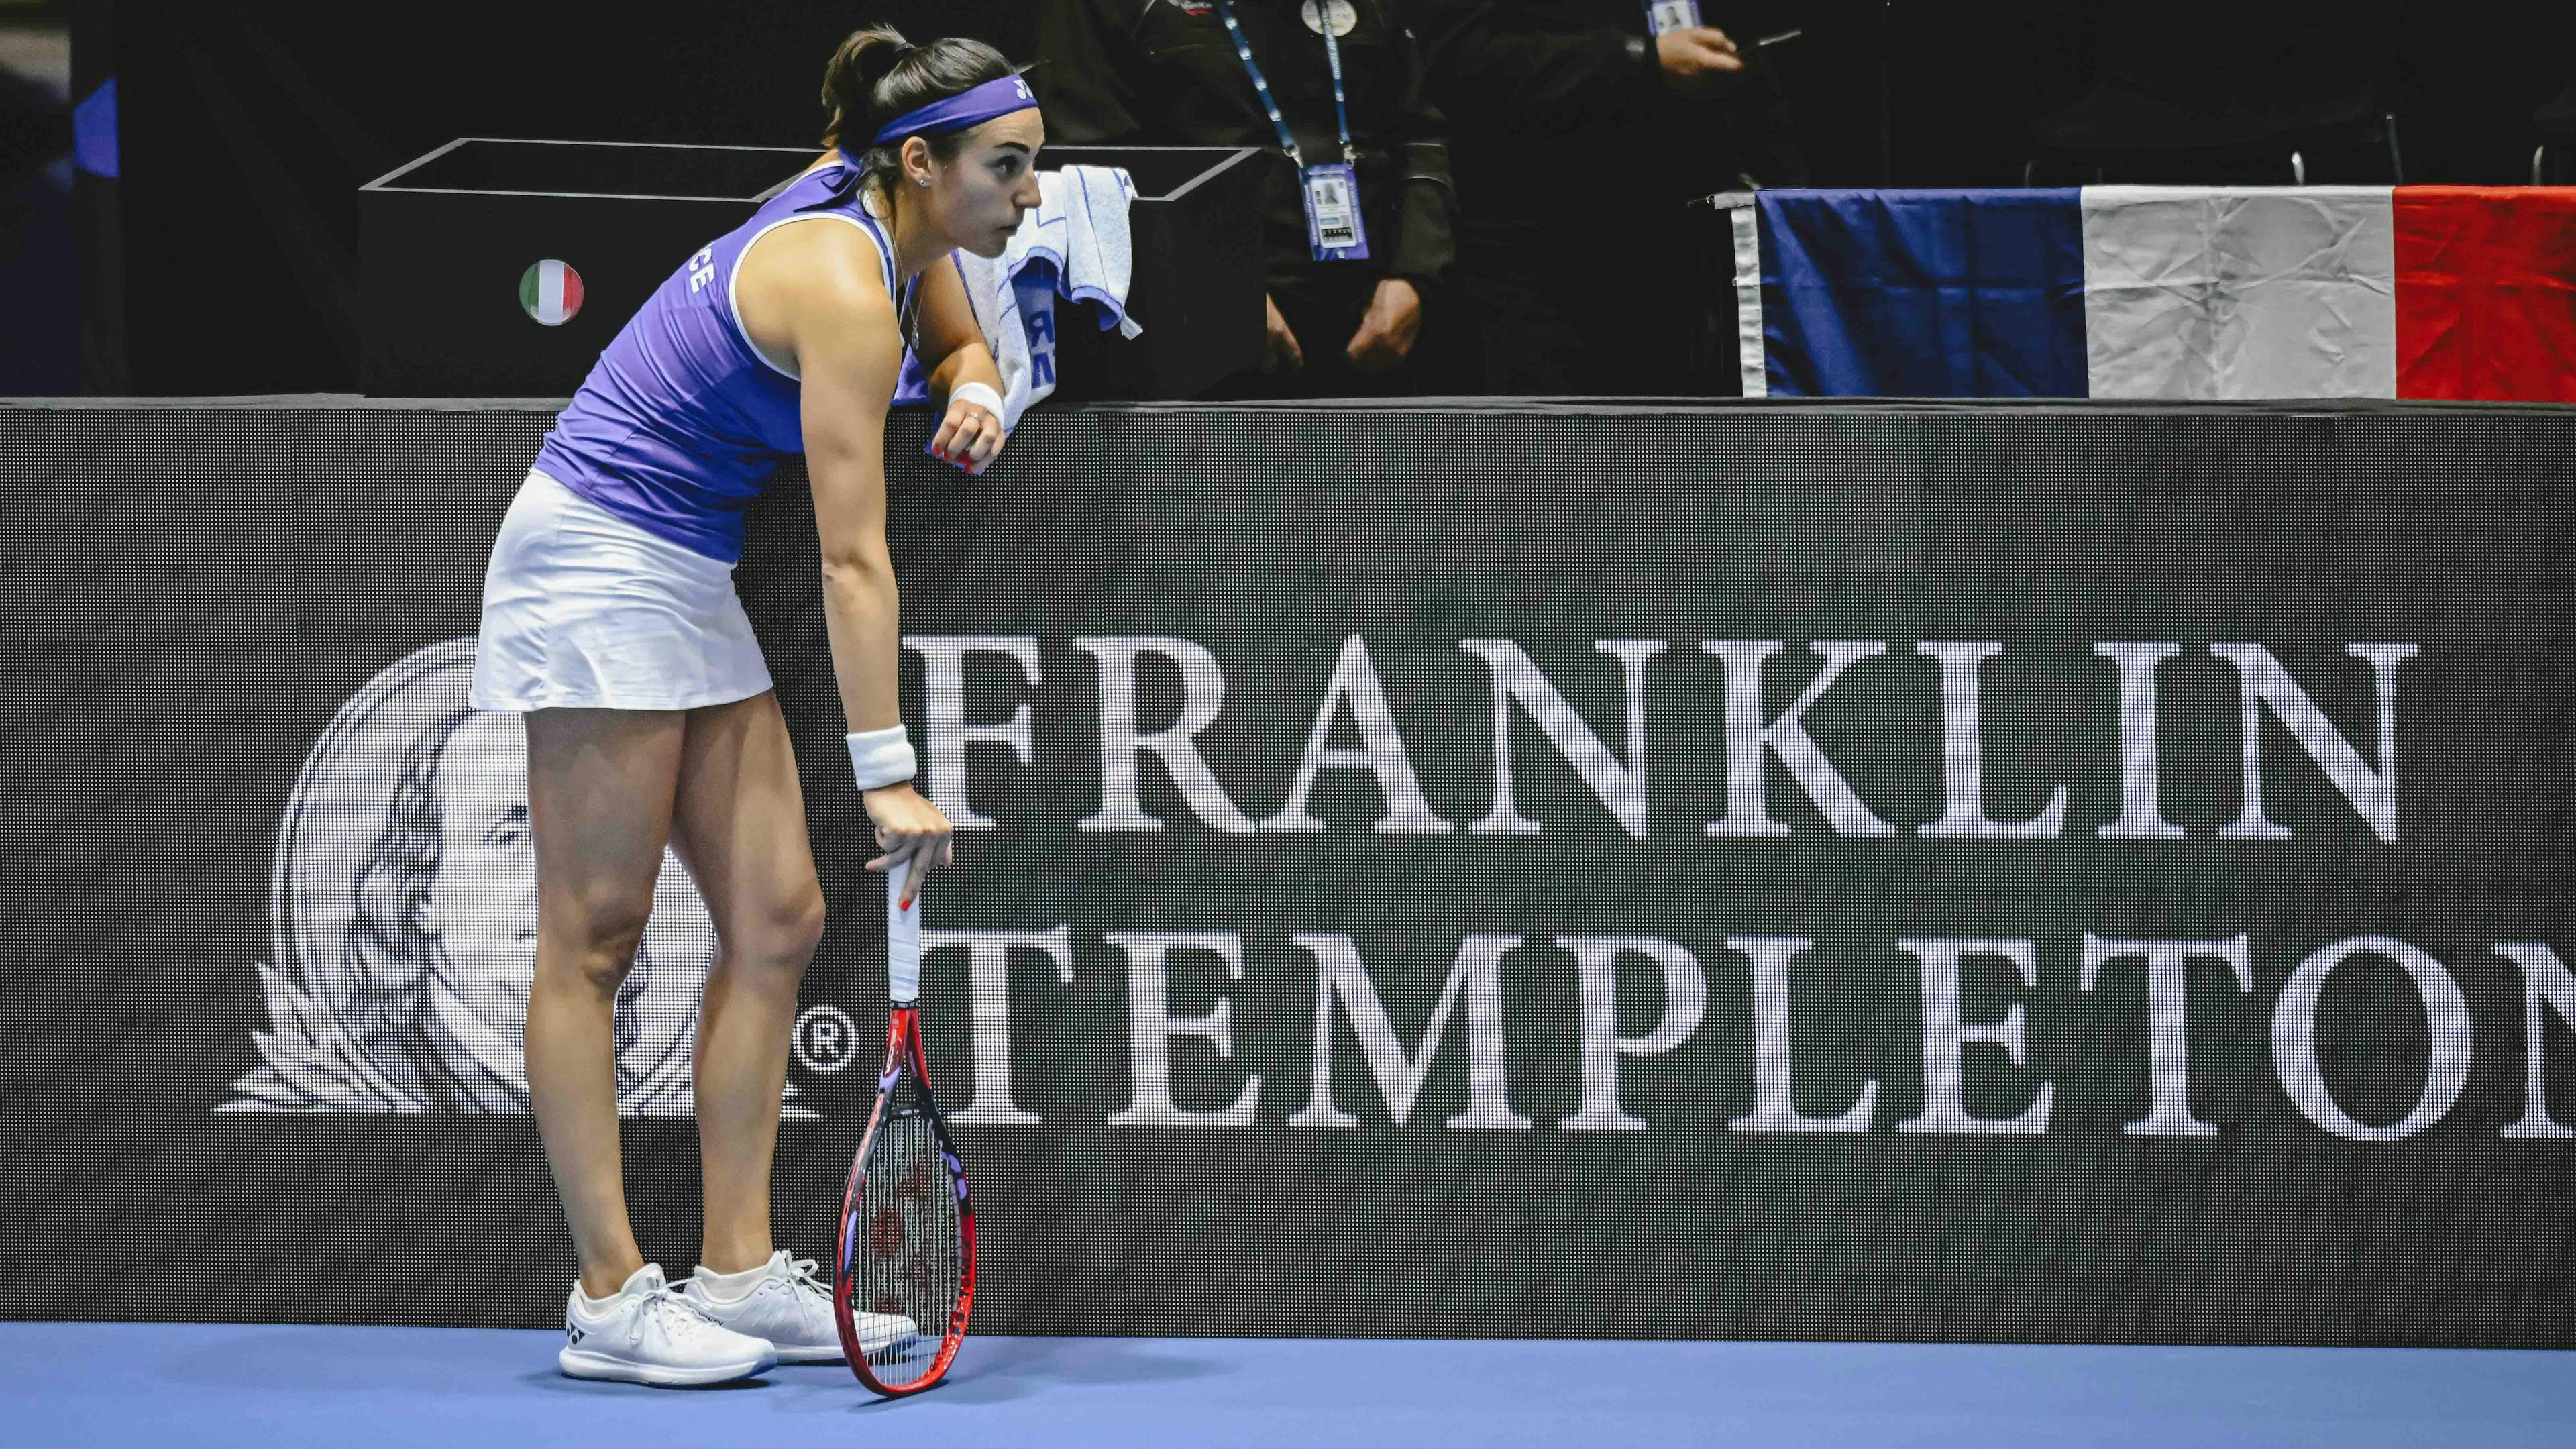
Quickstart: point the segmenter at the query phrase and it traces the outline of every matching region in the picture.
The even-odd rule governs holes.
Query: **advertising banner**
[[[2574,410],[1775,407],[1099,407],[1032,413],[986,478],[932,471],[908,416],[889,439],[906,710],[928,793],[960,830],[924,905],[928,1051],[973,1176],[984,1257],[976,1320],[987,1332],[2576,1345],[2576,731]],[[0,1236],[19,1316],[550,1324],[573,1265],[527,1106],[519,1041],[537,920],[519,722],[464,707],[485,556],[551,414],[531,406],[0,408],[0,504],[10,509],[7,902],[12,1216]],[[754,512],[740,584],[794,734],[831,923],[797,1018],[775,1186],[780,1246],[819,1254],[872,1090],[884,1008],[881,902],[825,640],[812,511],[793,466]],[[715,934],[674,859],[616,1015],[629,1202],[647,1255],[685,1271],[698,1247],[689,1047]]]

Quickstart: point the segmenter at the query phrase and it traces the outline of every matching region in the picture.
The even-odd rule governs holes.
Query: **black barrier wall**
[[[908,418],[892,444],[908,709],[931,791],[964,832],[926,907],[929,1047],[974,1172],[985,1253],[978,1325],[1011,1332],[1686,1336],[2563,1345],[2576,1343],[2571,753],[2571,410],[1136,408],[1035,413],[985,480],[932,471]],[[0,1233],[10,1315],[549,1324],[572,1266],[525,1104],[517,1040],[533,923],[516,729],[462,709],[487,543],[550,417],[542,409],[320,406],[0,409],[0,507],[7,508],[10,1197]],[[792,469],[756,513],[741,580],[795,732],[834,925],[804,994],[777,1178],[782,1245],[820,1251],[867,1098],[882,1007],[881,918],[823,646],[810,515]],[[686,1044],[713,937],[683,873],[670,871],[619,1021],[630,1191],[647,1253],[685,1269],[697,1246]]]

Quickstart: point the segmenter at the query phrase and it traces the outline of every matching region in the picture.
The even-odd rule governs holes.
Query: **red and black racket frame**
[[[908,1396],[934,1387],[944,1379],[966,1332],[973,1300],[976,1271],[976,1228],[962,1162],[946,1123],[928,1089],[930,1079],[922,1046],[917,1007],[906,1005],[889,1010],[885,1065],[875,1100],[846,1184],[837,1240],[833,1300],[837,1330],[851,1369],[874,1392],[889,1397]],[[901,1065],[907,1056],[917,1080],[922,1084],[926,1112],[955,1185],[960,1237],[961,1271],[957,1301],[930,1369],[917,1379],[898,1387],[883,1383],[872,1372],[853,1321],[855,1276],[852,1270],[859,1236],[858,1211],[867,1164],[887,1111]]]

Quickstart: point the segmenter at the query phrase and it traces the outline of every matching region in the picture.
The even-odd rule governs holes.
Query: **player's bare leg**
[[[824,901],[809,843],[800,785],[787,731],[773,693],[689,712],[680,765],[674,842],[713,918],[720,945],[699,1013],[694,1091],[704,1167],[705,1219],[702,1265],[722,1275],[754,1269],[772,1258],[771,1176],[799,985],[824,928]]]
[[[770,1341],[780,1362],[839,1362],[843,1356],[827,1284],[812,1261],[774,1250],[770,1186],[798,987],[824,929],[824,902],[807,837],[801,790],[785,725],[773,694],[689,712],[673,838],[710,911],[720,943],[699,1012],[695,1078],[705,1197],[704,1245],[698,1267],[683,1291],[715,1323]]]
[[[675,711],[539,710],[527,716],[530,818],[539,889],[538,943],[525,1032],[525,1057],[531,1104],[574,1241],[584,1293],[611,1296],[643,1263],[627,1213],[621,1178],[615,1071],[614,1002],[645,927],[670,826],[685,718]]]

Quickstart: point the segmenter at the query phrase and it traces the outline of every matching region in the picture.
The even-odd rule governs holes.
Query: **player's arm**
[[[882,290],[872,244],[848,227],[784,228],[771,242],[793,238],[798,245],[771,256],[760,298],[794,353],[801,380],[801,417],[819,539],[827,637],[850,730],[865,733],[899,726],[899,595],[886,538],[885,418],[904,352],[893,306]],[[919,870],[949,857],[950,826],[938,810],[905,782],[868,790],[865,798],[883,853],[870,869],[913,864],[907,898],[918,889]]]
[[[960,271],[952,258],[933,265],[922,277],[920,291],[921,331],[919,344],[921,361],[928,374],[930,404],[941,420],[929,444],[933,454],[973,474],[981,472],[1001,449],[1005,437],[1001,417],[980,398],[958,399],[955,391],[964,384],[979,383],[999,398],[1003,380],[970,304]]]

